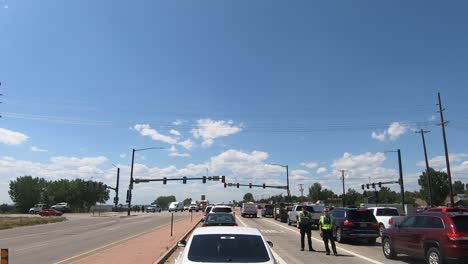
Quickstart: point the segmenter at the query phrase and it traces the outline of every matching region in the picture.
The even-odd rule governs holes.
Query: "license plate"
[[[364,223],[361,223],[360,226],[362,227],[366,227],[368,225]]]

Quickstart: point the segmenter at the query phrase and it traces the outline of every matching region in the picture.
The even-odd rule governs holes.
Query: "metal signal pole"
[[[453,191],[452,184],[451,175],[449,157],[447,142],[446,137],[445,126],[448,122],[444,120],[443,111],[446,109],[443,109],[441,99],[440,93],[438,93],[438,98],[439,104],[438,102],[439,107],[439,111],[441,119],[441,123],[443,135],[444,145],[445,151],[445,155],[447,171],[449,183],[449,189],[450,201],[452,208],[454,205]]]
[[[426,167],[426,171],[428,183],[429,197],[429,206],[432,207],[432,182],[430,173],[429,168],[429,164],[428,159],[426,146],[424,134],[427,133],[431,132],[430,131],[426,131],[422,129],[419,131],[414,132],[417,133],[421,134],[422,138],[423,145],[424,151],[425,161]]]

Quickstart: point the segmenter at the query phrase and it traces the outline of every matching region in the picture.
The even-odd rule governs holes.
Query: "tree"
[[[459,194],[463,194],[465,189],[465,185],[460,181],[455,181],[452,186],[453,190],[453,193],[454,195]]]
[[[253,197],[252,193],[246,193],[243,197],[243,201],[246,202],[252,202],[254,201],[254,197]]]
[[[446,172],[440,171],[436,171],[432,168],[429,168],[429,172],[431,176],[432,185],[432,197],[433,205],[443,205],[449,192],[449,187],[448,176]],[[427,173],[423,172],[419,177],[418,183],[421,187],[420,192],[422,198],[429,202],[428,196],[429,198],[428,182],[427,177]]]
[[[320,200],[320,196],[322,187],[320,183],[316,182],[309,188],[309,192],[308,197],[313,201],[315,201]]]
[[[186,198],[185,200],[184,198],[183,204],[186,205],[190,205],[192,201],[192,198]]]
[[[378,193],[378,201],[381,203],[396,203],[401,200],[401,196],[394,191],[393,191],[389,188],[384,186],[384,187],[381,188]]]
[[[321,191],[319,196],[319,200],[321,200],[325,201],[335,196],[335,193],[333,191],[326,189],[325,189]]]
[[[171,196],[160,196],[153,202],[156,204],[161,205],[159,206],[163,209],[168,209],[169,204],[176,201],[176,197],[173,195],[169,195]]]
[[[10,181],[9,188],[9,194],[11,199],[16,205],[20,211],[24,213],[28,212],[29,208],[33,207],[35,203],[43,202],[43,191],[46,185],[45,179],[41,178],[34,178],[31,176],[23,176],[19,177],[15,180]]]
[[[363,197],[360,193],[355,190],[351,188],[349,188],[347,193],[346,194],[346,201],[347,205],[354,205],[358,206],[359,204],[363,202]]]

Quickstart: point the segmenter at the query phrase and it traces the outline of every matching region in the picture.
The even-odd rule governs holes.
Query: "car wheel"
[[[392,246],[390,238],[387,237],[383,239],[382,246],[383,253],[386,258],[391,259],[395,259],[396,255],[396,253],[394,250],[393,246]]]
[[[385,231],[385,226],[382,224],[379,225],[379,230],[380,236],[382,236],[384,231]]]
[[[426,260],[428,264],[443,264],[443,260],[440,252],[438,248],[434,247],[433,247],[429,249],[426,254]]]
[[[343,243],[344,241],[343,237],[342,236],[342,232],[340,228],[337,228],[336,231],[336,241],[339,243]]]

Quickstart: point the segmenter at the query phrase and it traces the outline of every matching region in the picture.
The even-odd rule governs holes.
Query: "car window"
[[[375,222],[376,220],[371,210],[349,210],[348,213],[348,219],[352,221],[369,222]]]
[[[256,235],[240,235],[234,234],[225,235],[212,234],[208,235],[195,235],[192,240],[188,254],[188,260],[196,262],[204,262],[211,263],[215,262],[220,263],[230,263],[234,262],[247,263],[251,263],[266,262],[270,260],[267,250],[261,237]]]
[[[393,208],[379,208],[381,209],[377,209],[377,211],[376,215],[379,216],[399,216],[398,210]]]
[[[212,209],[211,212],[218,212],[231,213],[232,211],[232,209],[231,208],[221,207],[216,207]]]
[[[296,211],[301,211],[302,210],[302,206],[297,206],[296,209]]]
[[[345,216],[345,212],[342,210],[333,210],[332,212],[332,216],[336,218],[344,218]]]
[[[207,207],[206,209],[206,213],[210,213],[210,212],[212,208],[213,207]]]
[[[235,223],[235,221],[232,215],[228,214],[224,215],[216,214],[212,214],[207,216],[206,222],[220,222],[231,223]]]
[[[421,227],[424,228],[443,229],[444,227],[442,220],[441,218],[429,216],[423,216],[425,217],[420,217],[422,218],[422,222]]]
[[[409,217],[404,220],[400,225],[402,227],[406,227],[404,228],[410,227],[414,227],[416,222],[416,217],[414,216],[410,217]]]
[[[458,232],[468,232],[468,215],[460,215],[462,216],[457,216],[453,217],[453,221],[456,228]]]

